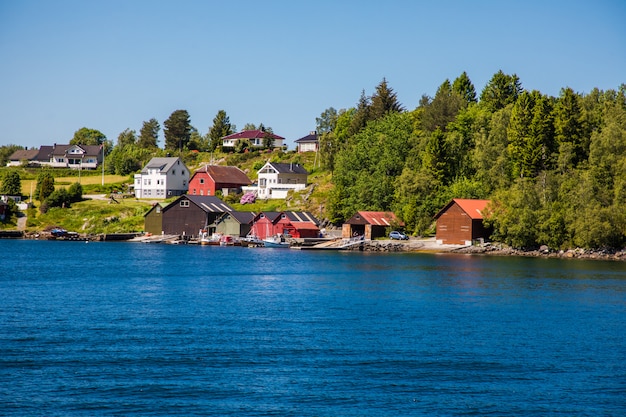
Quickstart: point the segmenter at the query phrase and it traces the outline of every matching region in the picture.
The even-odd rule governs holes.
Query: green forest
[[[327,210],[330,221],[340,222],[359,209],[395,211],[406,224],[407,231],[417,235],[426,234],[433,225],[433,217],[451,198],[475,198],[492,200],[485,221],[494,229],[493,239],[520,248],[530,248],[546,245],[554,249],[570,247],[622,247],[626,241],[626,87],[623,83],[618,90],[601,91],[596,89],[587,94],[580,94],[567,87],[562,88],[558,97],[547,96],[538,91],[526,91],[517,76],[498,71],[490,80],[479,95],[465,72],[452,82],[446,80],[440,85],[434,97],[422,97],[419,106],[411,111],[405,111],[384,79],[369,98],[364,92],[356,107],[345,111],[327,110],[318,120],[324,164],[333,172],[333,187]]]
[[[526,90],[517,76],[498,71],[478,94],[466,72],[452,81],[446,80],[439,86],[434,97],[422,96],[416,109],[406,109],[384,78],[370,95],[363,91],[353,108],[338,110],[330,106],[315,119],[321,150],[309,170],[328,174],[331,184],[329,194],[324,196],[322,216],[334,224],[340,224],[359,210],[394,211],[404,223],[407,233],[420,237],[434,232],[433,216],[453,198],[491,199],[484,221],[493,229],[493,240],[519,248],[534,248],[545,245],[553,249],[574,248],[622,248],[626,243],[626,84],[609,91],[596,90],[583,94],[564,86],[557,97]],[[81,128],[70,143],[105,144],[106,171],[120,175],[128,175],[139,170],[150,157],[168,154],[182,155],[191,167],[203,152],[220,155],[220,138],[236,131],[225,111],[219,111],[206,135],[202,136],[191,124],[186,110],[176,110],[164,124],[164,149],[157,147],[159,124],[154,118],[144,123],[139,135],[129,129],[119,134],[116,146],[97,130]],[[12,145],[0,148],[0,157],[10,154],[16,147]],[[249,150],[243,141],[235,151],[243,156]],[[272,128],[248,124],[243,129],[259,129],[271,132]]]

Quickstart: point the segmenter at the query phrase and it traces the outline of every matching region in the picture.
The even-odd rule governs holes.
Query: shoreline
[[[479,245],[454,245],[437,243],[434,238],[426,238],[422,239],[412,238],[406,241],[388,240],[390,239],[364,241],[360,244],[347,248],[321,248],[309,247],[308,250],[337,250],[371,252],[404,252],[446,254],[480,255],[485,256],[509,256],[541,258],[598,260],[626,262],[626,248],[620,249],[587,249],[579,248],[563,250],[552,250],[545,246],[538,249],[526,250],[513,248],[500,243],[492,242]],[[156,236],[151,239],[143,238],[136,233],[100,235],[80,235],[72,239],[51,237],[48,233],[24,233],[20,231],[0,231],[0,239],[62,240],[109,241],[120,241],[158,243],[169,243],[176,240],[176,236]],[[301,249],[295,246],[291,248]]]

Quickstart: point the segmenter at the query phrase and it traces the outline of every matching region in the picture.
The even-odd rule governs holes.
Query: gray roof
[[[303,174],[308,175],[308,173],[300,164],[296,163],[276,163],[270,162],[270,165],[276,169],[280,173],[288,173]]]
[[[220,213],[225,212],[232,212],[234,211],[232,207],[225,203],[217,197],[213,196],[186,195],[185,195],[180,198],[186,198],[202,209],[206,212]]]
[[[163,172],[169,172],[170,170],[176,163],[178,161],[182,162],[179,157],[155,157],[150,160],[142,170],[142,173],[147,174],[149,169],[157,169]],[[186,167],[183,162],[183,165],[186,169]]]

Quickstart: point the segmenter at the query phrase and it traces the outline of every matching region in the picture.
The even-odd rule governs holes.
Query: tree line
[[[408,232],[417,235],[433,232],[433,216],[452,198],[491,199],[486,216],[486,223],[493,228],[493,238],[513,246],[529,248],[544,245],[557,249],[567,247],[622,247],[626,242],[626,86],[622,84],[617,90],[602,91],[597,88],[587,94],[577,93],[567,87],[561,89],[558,97],[552,97],[535,90],[525,91],[518,77],[498,71],[491,79],[479,95],[465,72],[452,82],[445,80],[439,87],[434,97],[423,96],[415,110],[405,110],[384,78],[371,96],[362,93],[355,107],[338,111],[333,108],[326,109],[317,120],[323,165],[332,172],[333,188],[328,202],[327,215],[332,222],[339,224],[358,210],[393,210],[404,222]]]
[[[452,198],[476,198],[492,200],[484,219],[493,229],[495,239],[517,247],[622,247],[626,242],[626,86],[604,91],[597,88],[586,94],[578,93],[567,87],[561,89],[558,98],[525,89],[517,76],[497,71],[479,94],[465,71],[453,81],[444,80],[433,97],[423,95],[415,109],[406,110],[384,78],[370,96],[363,91],[354,107],[339,110],[329,107],[315,120],[320,144],[319,154],[323,169],[331,172],[333,186],[326,204],[326,218],[338,225],[359,210],[394,211],[403,221],[408,232],[417,236],[434,232],[433,216]],[[69,143],[105,145],[107,171],[122,175],[137,172],[151,157],[192,150],[211,152],[218,150],[221,138],[237,131],[224,110],[218,112],[207,134],[203,136],[192,126],[187,110],[175,110],[163,124],[164,148],[158,148],[159,123],[155,118],[144,122],[139,134],[129,128],[119,134],[115,145],[96,129],[80,128]],[[15,144],[0,148],[0,159],[14,150]],[[244,129],[272,130],[261,125],[247,124]],[[245,151],[246,143],[241,141],[239,152]]]

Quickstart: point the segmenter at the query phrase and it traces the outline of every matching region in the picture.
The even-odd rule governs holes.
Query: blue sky
[[[104,1],[0,0],[0,145],[16,144],[29,147],[69,142],[76,130],[86,127],[99,130],[116,144],[119,133],[128,128],[139,132],[143,122],[155,117],[161,125],[177,108],[189,111],[192,125],[205,135],[218,111],[223,108],[239,130],[247,123],[268,125],[293,148],[293,141],[315,129],[315,119],[328,107],[340,109],[356,106],[362,91],[370,96],[384,77],[406,109],[414,110],[423,94],[432,96],[445,79],[453,80],[465,70],[479,93],[498,70],[518,75],[524,88],[556,96],[564,86],[585,94],[595,87],[614,90],[626,81],[626,0],[514,1],[366,1],[274,1],[110,0]]]

